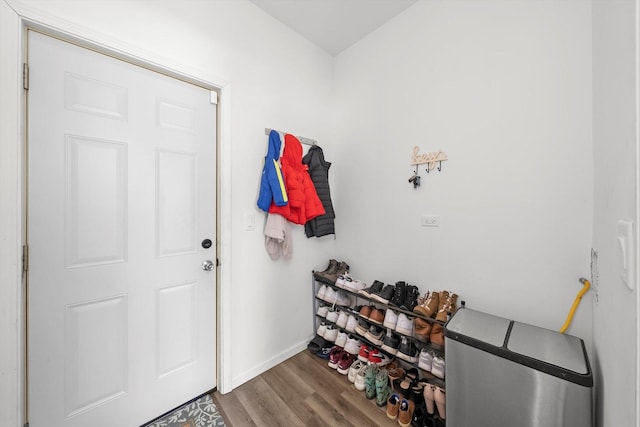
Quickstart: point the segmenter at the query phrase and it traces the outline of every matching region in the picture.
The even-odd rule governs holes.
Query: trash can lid
[[[497,347],[501,347],[505,344],[505,340],[511,321],[506,319],[470,309],[466,308],[457,312],[446,325],[447,332],[447,336],[454,339],[459,338],[459,334]]]
[[[511,351],[579,374],[587,374],[589,370],[586,364],[581,340],[574,336],[562,334],[558,332],[529,325],[517,322],[514,322],[507,344],[507,348]]]
[[[496,356],[576,384],[587,387],[593,387],[593,377],[589,363],[588,356],[582,340],[574,336],[564,335],[557,332],[517,322],[466,308],[460,308],[445,326],[445,335],[448,340],[453,340]]]

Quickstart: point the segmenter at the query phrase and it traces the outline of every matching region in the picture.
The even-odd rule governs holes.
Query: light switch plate
[[[245,222],[245,231],[254,231],[255,229],[255,214],[251,213],[247,213],[244,218]]]
[[[618,265],[619,277],[628,288],[633,291],[635,288],[635,246],[633,228],[633,224],[631,221],[619,220],[617,226],[617,237],[616,237],[618,249]]]

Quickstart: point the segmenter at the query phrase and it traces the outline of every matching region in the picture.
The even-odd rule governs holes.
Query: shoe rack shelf
[[[333,307],[334,305],[326,301],[317,297],[317,293],[320,286],[324,285],[331,288],[335,291],[341,291],[355,299],[354,307],[335,305],[336,309],[341,310],[353,315],[359,320],[365,321],[367,325],[375,325],[386,331],[387,328],[362,316],[354,309],[361,301],[365,301],[369,304],[386,310],[390,309],[397,313],[403,313],[414,318],[420,318],[434,324],[437,323],[444,326],[446,322],[442,322],[435,319],[427,317],[415,312],[409,311],[393,305],[383,303],[379,301],[358,293],[337,286],[333,283],[329,283],[318,279],[312,273],[312,279],[314,318],[314,332],[318,330],[319,323],[324,323],[333,327],[347,334],[355,337],[362,342],[374,347],[405,365],[419,369],[423,376],[428,382],[445,389],[445,381],[437,377],[430,372],[426,371],[419,367],[418,363],[413,363],[398,357],[382,348],[382,346],[374,343],[359,333],[350,331],[323,317],[317,314],[317,309],[321,304],[326,306]],[[433,351],[437,355],[444,356],[444,349],[438,348],[417,339],[413,335],[409,335],[399,332],[394,329],[393,332],[398,335],[406,337],[409,341],[413,342],[419,350],[426,347]]]

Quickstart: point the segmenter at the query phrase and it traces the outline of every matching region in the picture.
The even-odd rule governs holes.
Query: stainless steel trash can
[[[521,323],[466,308],[458,310],[445,327],[447,418],[447,427],[592,427],[592,395],[593,377],[583,341],[577,337]]]

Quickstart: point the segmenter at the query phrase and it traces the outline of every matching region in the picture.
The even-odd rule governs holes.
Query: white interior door
[[[30,251],[28,313],[28,398],[30,427],[83,426],[138,426],[216,386],[216,293],[215,272],[202,269],[203,260],[216,260],[215,214],[216,188],[216,106],[211,103],[210,91],[32,31],[29,32],[30,87],[28,93],[28,241]],[[207,249],[206,238],[214,243]]]

